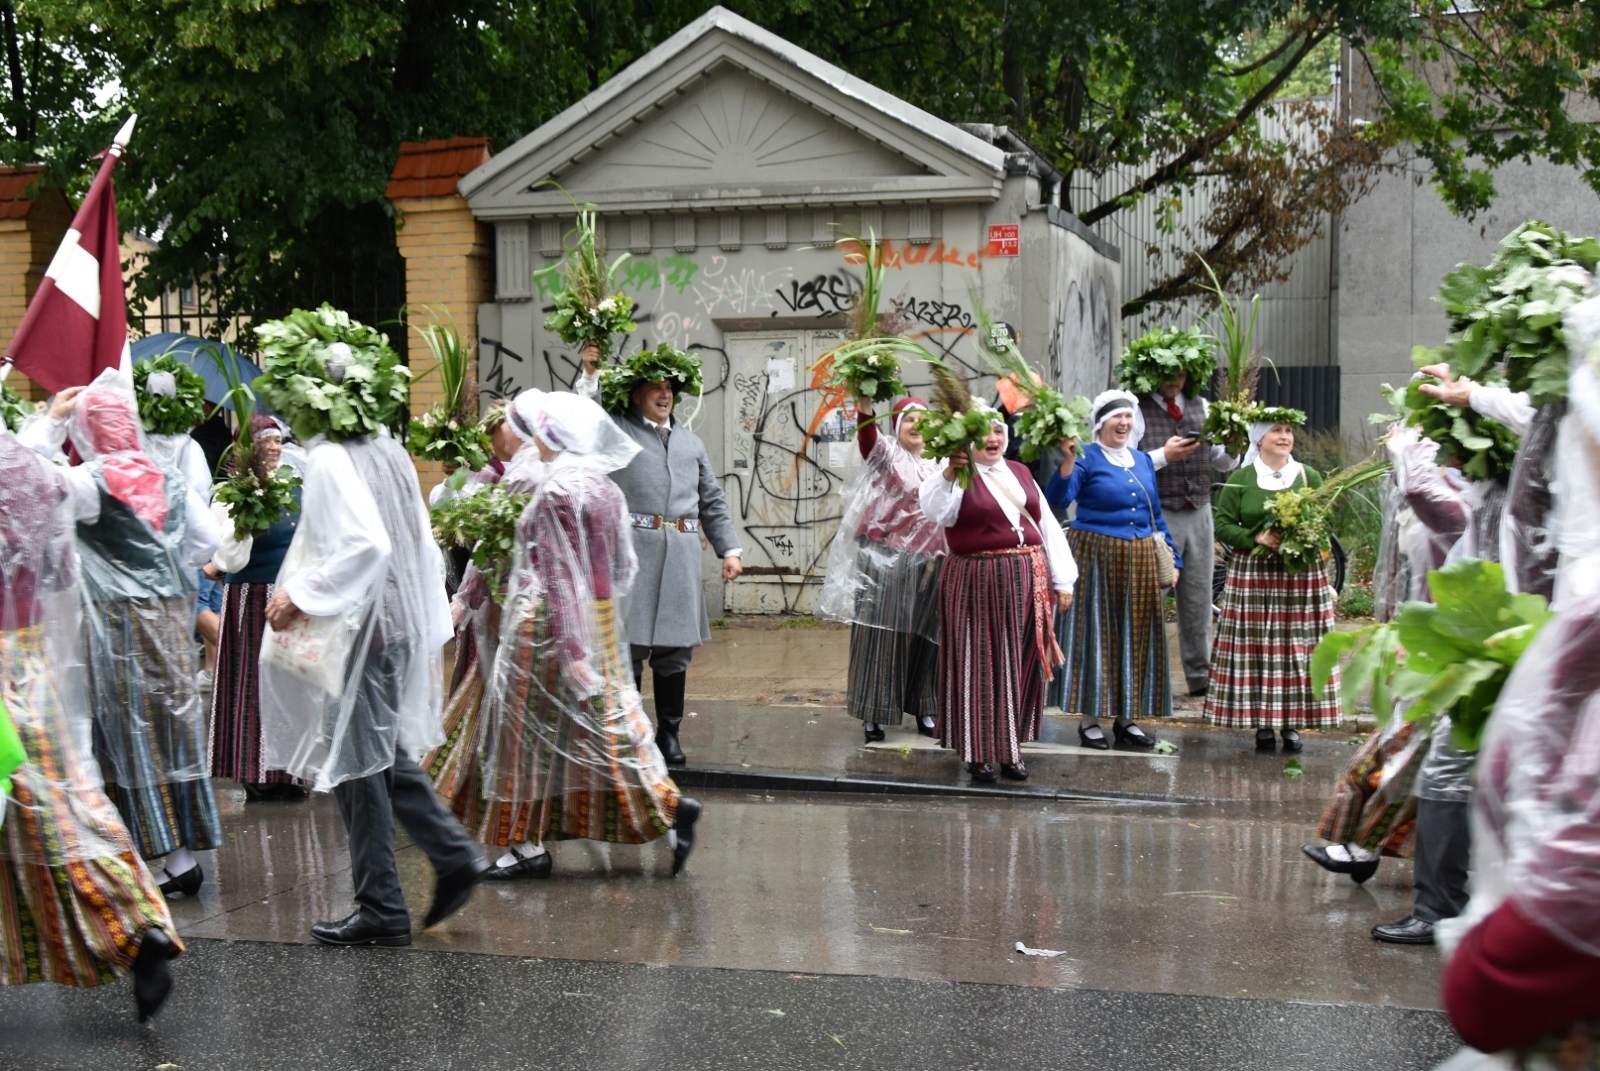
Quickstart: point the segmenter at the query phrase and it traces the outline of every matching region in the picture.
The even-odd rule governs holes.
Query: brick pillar
[[[39,166],[19,169],[0,168],[0,348],[9,346],[29,303],[71,222],[72,208],[58,188],[39,189],[35,184],[44,177],[45,169]],[[45,392],[19,371],[13,370],[5,381],[23,397],[41,401]]]
[[[425,318],[424,305],[441,315],[447,310],[473,354],[473,372],[476,379],[478,304],[493,298],[493,228],[474,219],[465,199],[455,191],[458,180],[490,157],[488,141],[480,138],[455,138],[425,143],[404,143],[387,194],[397,210],[397,247],[406,264],[406,301],[414,317]],[[412,411],[419,413],[443,401],[442,390],[434,370],[434,360],[419,339],[408,340],[414,379],[411,398]],[[444,477],[441,464],[415,461],[424,494]]]

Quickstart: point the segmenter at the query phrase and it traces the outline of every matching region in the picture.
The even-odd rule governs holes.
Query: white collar
[[[1256,475],[1258,486],[1266,490],[1283,490],[1293,485],[1299,478],[1303,471],[1303,466],[1291,457],[1281,470],[1275,472],[1259,457],[1254,460],[1253,465]]]
[[[1118,467],[1131,470],[1135,464],[1132,449],[1126,444],[1119,448],[1111,448],[1096,440],[1095,444],[1100,450],[1107,461]]]
[[[1181,412],[1187,412],[1187,400],[1181,391],[1171,399],[1167,398],[1157,390],[1148,396],[1160,409],[1165,410],[1168,402],[1176,402]]]

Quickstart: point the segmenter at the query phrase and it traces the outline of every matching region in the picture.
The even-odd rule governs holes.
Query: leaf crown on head
[[[600,370],[601,401],[604,408],[613,413],[625,412],[631,404],[632,393],[642,383],[668,382],[675,393],[702,394],[702,359],[697,355],[678,350],[665,341],[652,350],[640,350],[620,365],[606,366]]]
[[[205,379],[170,352],[140,362],[134,366],[133,375],[138,408],[144,430],[148,433],[167,435],[186,433],[199,423],[204,413]],[[148,388],[152,372],[160,378],[171,375],[175,389],[171,395],[161,391],[153,394]]]
[[[286,317],[257,325],[263,374],[254,381],[255,389],[271,408],[287,417],[295,435],[303,441],[322,433],[335,440],[374,434],[384,427],[399,428],[409,399],[410,370],[401,364],[386,335],[325,303],[316,310],[296,309]]]
[[[1195,398],[1212,378],[1217,366],[1215,353],[1216,339],[1198,330],[1158,326],[1128,344],[1117,365],[1116,376],[1119,385],[1140,397],[1156,392],[1162,385],[1174,381],[1179,373],[1188,374],[1182,393],[1189,398]]]

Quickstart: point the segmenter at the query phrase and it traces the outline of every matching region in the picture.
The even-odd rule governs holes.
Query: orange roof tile
[[[453,137],[429,142],[403,142],[385,196],[390,199],[439,197],[456,194],[458,181],[491,157],[489,139],[481,137]]]
[[[42,166],[27,166],[20,168],[0,167],[0,219],[16,219],[25,218],[31,209],[36,191],[34,187],[45,176],[46,168]]]

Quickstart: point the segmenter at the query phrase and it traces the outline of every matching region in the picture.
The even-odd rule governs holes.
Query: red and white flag
[[[111,174],[131,135],[135,118],[131,116],[114,138],[89,191],[45,273],[8,348],[5,359],[51,393],[90,383],[102,370],[128,366],[127,310],[120,259],[120,233]]]

